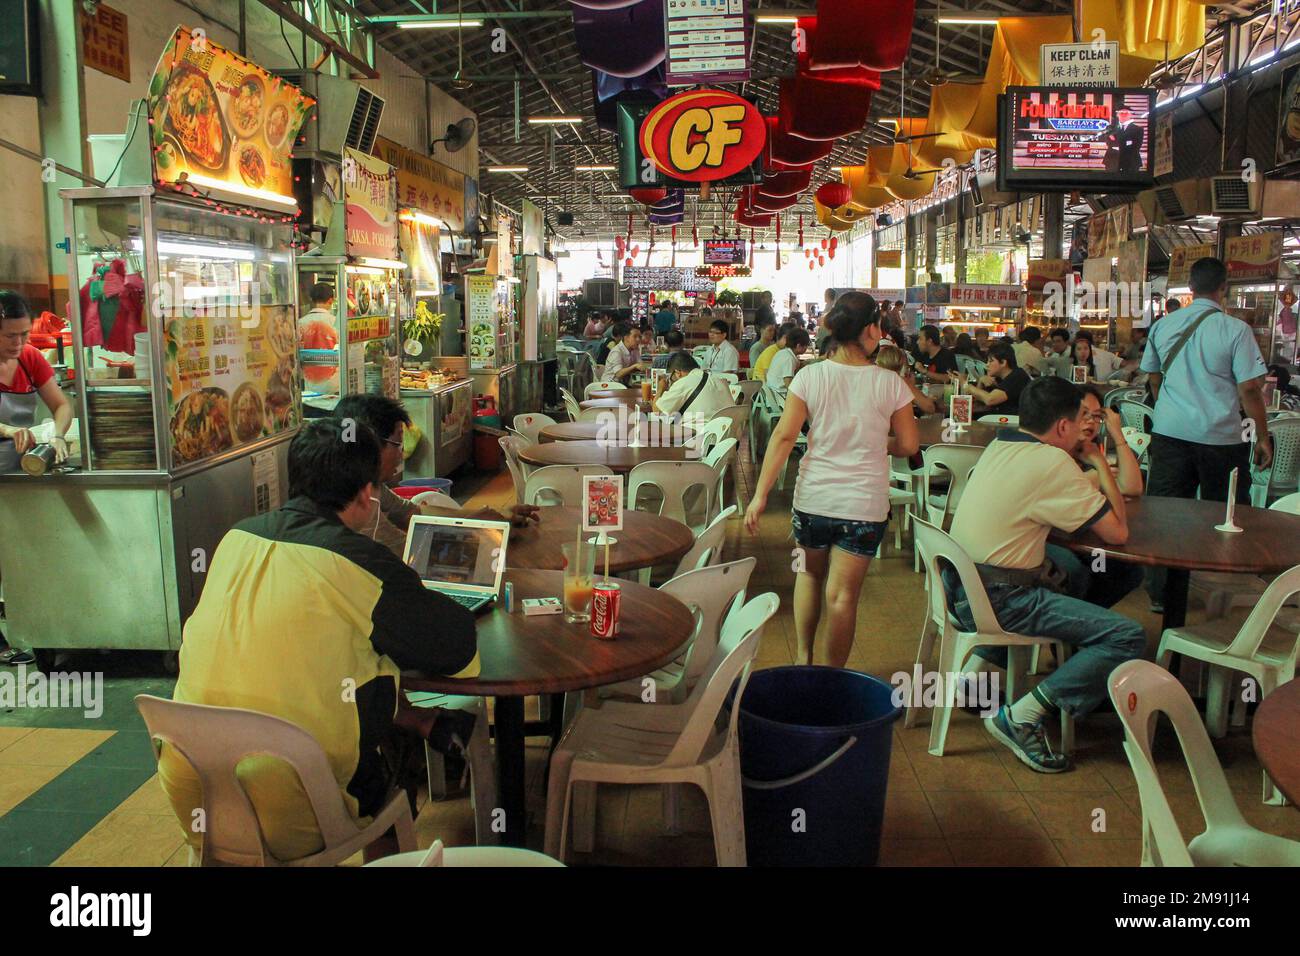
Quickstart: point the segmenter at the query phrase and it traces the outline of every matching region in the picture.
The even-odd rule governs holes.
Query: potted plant
[[[403,329],[406,342],[418,344],[418,349],[412,349],[409,344],[406,349],[407,353],[419,358],[423,358],[438,354],[442,324],[446,313],[433,313],[426,301],[418,301],[412,316],[405,321]]]

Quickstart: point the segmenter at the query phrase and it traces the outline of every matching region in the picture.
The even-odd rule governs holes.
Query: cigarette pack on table
[[[524,616],[550,615],[563,613],[563,605],[559,598],[551,597],[544,598],[526,599],[520,601]]]

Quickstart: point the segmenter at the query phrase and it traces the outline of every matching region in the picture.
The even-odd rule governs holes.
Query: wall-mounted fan
[[[476,120],[471,117],[467,117],[447,126],[444,137],[432,141],[429,145],[429,151],[432,155],[435,145],[442,143],[448,153],[454,153],[465,147],[473,137],[476,129]]]

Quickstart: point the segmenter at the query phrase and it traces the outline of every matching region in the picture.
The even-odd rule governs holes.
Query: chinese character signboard
[[[668,86],[689,86],[720,83],[745,82],[749,79],[747,34],[748,26],[744,0],[665,0],[666,80]]]
[[[1225,257],[1229,282],[1264,281],[1277,280],[1283,243],[1283,234],[1279,231],[1270,231],[1259,234],[1227,238],[1225,245]]]
[[[1189,270],[1194,263],[1203,258],[1214,257],[1217,249],[1213,243],[1204,243],[1177,247],[1172,250],[1167,281],[1168,289],[1187,287],[1189,282]]]
[[[128,20],[126,15],[100,3],[93,13],[82,12],[83,58],[86,66],[128,82],[130,81],[130,66],[128,32]]]
[[[348,147],[343,148],[343,177],[347,252],[349,256],[377,258],[393,260],[397,258],[397,175],[393,167],[384,161]]]
[[[465,178],[463,174],[383,137],[376,137],[373,154],[395,168],[397,175],[397,205],[422,211],[439,219],[453,232],[465,232],[466,215]]]
[[[1040,47],[1041,84],[1048,86],[1117,87],[1119,76],[1119,43],[1114,41],[1098,43],[1061,44],[1045,44]]]

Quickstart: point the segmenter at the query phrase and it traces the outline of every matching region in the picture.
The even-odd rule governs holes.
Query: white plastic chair
[[[681,655],[670,663],[646,676],[654,679],[655,695],[650,704],[681,704],[699,680],[717,645],[721,628],[734,602],[744,605],[744,594],[757,561],[753,556],[736,561],[689,571],[664,583],[658,590],[679,600],[695,615],[696,627],[691,639]],[[600,688],[601,697],[619,697],[644,703],[644,677]]]
[[[1122,399],[1115,404],[1120,415],[1122,426],[1134,428],[1145,433],[1151,433],[1154,420],[1154,409],[1140,401],[1129,399]]]
[[[1135,428],[1122,427],[1122,435],[1125,442],[1134,453],[1138,460],[1140,466],[1146,464],[1152,436]]]
[[[740,391],[741,398],[737,402],[747,406],[752,403],[754,396],[760,392],[764,384],[760,381],[746,379],[738,382],[736,386]]]
[[[570,507],[580,507],[583,488],[582,478],[590,476],[604,476],[610,474],[609,469],[601,465],[549,465],[534,470],[527,476],[522,503],[530,505],[546,505],[559,504]]]
[[[450,496],[440,491],[429,491],[420,493],[411,499],[412,504],[447,508],[460,510],[462,506]]]
[[[580,405],[575,396],[567,389],[562,387],[559,389],[561,397],[570,421],[576,422],[580,420],[580,414],[581,410]]]
[[[704,530],[698,534],[692,547],[679,561],[673,575],[674,578],[699,568],[713,566],[721,562],[726,533],[726,522],[739,511],[735,504],[722,510]]]
[[[1250,494],[1252,506],[1260,508],[1265,507],[1274,493],[1287,494],[1300,490],[1300,419],[1279,419],[1271,422],[1269,428],[1273,443],[1274,457],[1269,468],[1261,472],[1251,469],[1251,483]]]
[[[1142,866],[1259,866],[1300,867],[1300,843],[1263,832],[1249,825],[1239,809],[1211,743],[1187,691],[1174,676],[1151,662],[1131,659],[1112,670],[1108,681],[1111,701],[1125,727],[1125,751],[1137,782],[1143,815]],[[1207,828],[1188,843],[1184,840],[1159,779],[1152,752],[1152,741],[1159,713],[1164,713],[1174,727]]]
[[[938,673],[946,676],[963,672],[976,647],[1005,647],[1008,654],[1006,672],[1006,701],[1016,701],[1020,675],[1025,672],[1023,655],[1027,650],[1046,645],[1055,647],[1058,662],[1066,661],[1070,647],[1065,642],[1046,637],[1016,634],[1004,630],[999,623],[973,561],[953,538],[932,524],[914,516],[912,524],[915,548],[926,570],[929,605],[916,660],[923,670],[928,669],[935,635],[940,638]],[[952,565],[966,594],[975,629],[971,632],[960,631],[949,607],[941,573],[944,562]],[[929,753],[942,757],[955,698],[954,681],[945,679],[943,704],[932,716]],[[1073,751],[1074,720],[1061,709],[1061,751],[1068,755]],[[916,722],[910,707],[904,719]]]
[[[698,448],[702,456],[707,455],[717,443],[729,436],[731,429],[731,422],[727,419],[719,419],[715,418],[707,422],[692,426],[694,430],[694,435],[691,441],[692,446]]]
[[[738,450],[739,441],[732,437],[727,437],[718,442],[703,459],[703,463],[714,469],[717,475],[717,482],[715,496],[715,505],[720,508],[725,502],[725,478],[728,470],[732,470],[733,476],[733,488],[738,506],[738,489],[734,480],[734,465]]]
[[[946,528],[950,517],[955,513],[965,488],[985,448],[975,446],[940,444],[925,448],[922,453],[923,464],[918,475],[919,481],[916,496],[916,513],[942,529]],[[931,482],[935,477],[948,477],[948,487],[945,493],[931,493]],[[920,571],[919,556],[914,558],[914,570]]]
[[[498,443],[503,452],[515,491],[516,503],[523,504],[527,478],[529,472],[520,458],[519,453],[521,446],[520,439],[509,435],[498,438]]]
[[[585,850],[593,846],[595,827],[595,784],[694,784],[703,790],[709,805],[717,860],[719,866],[745,866],[746,860],[737,726],[744,689],[766,625],[776,611],[779,603],[776,594],[763,594],[753,599],[725,623],[719,643],[694,689],[682,704],[649,707],[639,703],[606,702],[601,708],[581,710],[552,755],[549,776],[545,843],[547,855],[563,860],[572,808],[575,831],[575,849]],[[715,727],[733,683],[737,685],[726,730]]]
[[[1234,608],[1254,606],[1269,583],[1264,577],[1251,574],[1227,572],[1197,572],[1190,574],[1189,596],[1197,596],[1203,601],[1208,619],[1221,618]],[[1269,506],[1269,510],[1300,515],[1300,493],[1293,493],[1277,500]],[[1287,604],[1295,603],[1294,599],[1288,599]]]
[[[994,414],[988,414],[978,417],[977,422],[981,424],[990,424],[1002,427],[1007,427],[1014,428],[1019,426],[1019,415]]]
[[[540,413],[523,413],[515,415],[513,424],[514,428],[528,444],[535,444],[539,442],[539,432],[545,427],[557,423],[551,417]]]
[[[486,701],[479,697],[452,695],[428,692],[407,692],[407,700],[413,707],[463,711],[475,714],[475,724],[469,740],[464,742],[466,759],[470,772],[471,802],[474,813],[477,842],[481,844],[496,843],[491,824],[491,812],[498,805],[494,762]],[[446,797],[445,761],[442,753],[432,748],[426,740],[424,747],[430,800]]]
[[[594,422],[598,423],[606,420],[613,421],[617,421],[618,413],[618,409],[605,408],[597,407],[599,408],[581,409],[574,420],[578,422]]]
[[[749,421],[750,410],[745,406],[738,404],[719,409],[711,421],[715,421],[720,418],[725,418],[732,424],[728,435],[739,442],[743,437]]]
[[[728,385],[737,385],[739,382],[739,374],[728,372],[717,372],[712,374],[728,383]]]
[[[1179,653],[1210,665],[1206,720],[1210,736],[1221,737],[1226,733],[1226,718],[1230,696],[1232,709],[1240,708],[1239,719],[1244,723],[1245,698],[1238,680],[1229,680],[1229,673],[1240,672],[1253,678],[1258,688],[1258,700],[1262,701],[1277,687],[1294,679],[1300,636],[1292,621],[1289,627],[1276,619],[1286,600],[1300,591],[1300,566],[1296,566],[1275,578],[1258,598],[1251,612],[1238,629],[1232,621],[1221,619],[1164,630],[1158,647],[1156,662],[1167,668],[1173,653]],[[1264,801],[1271,804],[1284,803],[1282,796],[1266,777],[1264,784]]]
[[[584,400],[590,399],[592,390],[625,390],[627,387],[624,383],[610,380],[611,381],[594,381],[588,384],[584,390]]]
[[[201,866],[331,866],[343,861],[395,828],[399,851],[414,851],[416,843],[408,798],[404,792],[397,792],[367,825],[360,825],[349,813],[325,751],[311,733],[282,718],[250,710],[180,702],[142,694],[133,698],[152,739],[175,749],[192,767],[200,783],[205,821],[199,858]],[[300,779],[325,847],[309,856],[293,860],[277,860],[266,845],[254,808],[235,771],[244,758],[269,755],[289,765]]]
[[[444,848],[441,840],[435,840],[429,850],[395,854],[367,863],[364,867],[410,867],[414,868],[435,867],[488,867],[492,868],[543,867],[563,867],[564,863],[537,852],[515,847],[485,847],[481,846]]]
[[[628,502],[634,509],[639,510],[639,493],[647,486],[658,489],[662,496],[658,514],[685,524],[697,534],[707,526],[714,513],[714,490],[718,476],[712,467],[702,462],[652,461],[635,465],[628,477]],[[688,517],[688,510],[697,511],[701,503],[703,507],[704,520],[693,524]],[[697,487],[702,491],[693,493]]]

